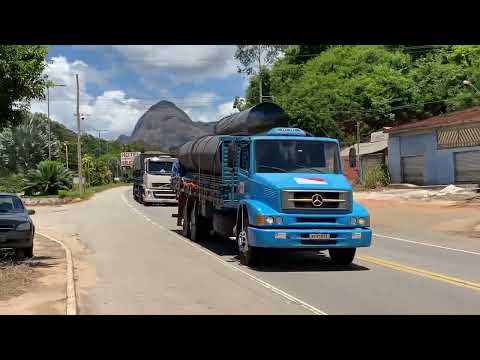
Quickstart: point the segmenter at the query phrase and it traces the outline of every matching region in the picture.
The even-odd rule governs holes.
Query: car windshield
[[[257,140],[255,143],[255,171],[258,173],[297,172],[312,173],[341,173],[339,162],[338,148],[337,143],[307,140]]]
[[[153,174],[160,174],[171,173],[173,163],[171,162],[162,162],[150,161],[148,164],[148,173]]]
[[[6,213],[21,212],[24,210],[23,206],[19,198],[14,196],[8,195],[0,195],[0,214],[2,213]]]

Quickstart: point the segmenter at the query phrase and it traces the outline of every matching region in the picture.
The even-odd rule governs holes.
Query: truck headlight
[[[27,231],[31,229],[31,224],[28,222],[23,223],[19,224],[16,228],[16,230],[21,231]]]
[[[369,226],[369,218],[367,217],[359,217],[357,221],[358,225],[361,226]]]
[[[274,218],[272,216],[268,216],[265,218],[265,222],[269,225],[272,225],[274,222]]]

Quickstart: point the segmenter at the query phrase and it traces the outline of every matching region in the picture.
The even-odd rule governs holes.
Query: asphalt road
[[[195,244],[179,235],[175,218],[170,217],[177,209],[172,206],[143,206],[133,200],[130,188],[122,187],[98,194],[90,201],[64,206],[60,209],[44,208],[36,211],[40,225],[79,234],[80,239],[93,251],[93,262],[96,269],[96,284],[89,290],[80,308],[80,313],[107,314],[407,314],[480,314],[480,240],[459,232],[438,228],[437,223],[443,219],[462,221],[469,214],[471,219],[474,210],[460,210],[434,215],[427,210],[402,209],[389,206],[371,210],[375,235],[372,247],[359,250],[353,265],[346,269],[333,266],[327,256],[301,253],[280,256],[264,266],[254,269],[240,265],[235,253],[235,246],[233,241],[209,239],[203,244]]]

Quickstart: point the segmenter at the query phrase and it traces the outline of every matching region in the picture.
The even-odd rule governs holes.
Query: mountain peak
[[[177,107],[174,103],[167,100],[162,100],[151,106],[151,109],[155,109],[154,110],[162,108],[177,108]]]
[[[167,149],[172,146],[177,146],[200,136],[213,133],[213,123],[201,123],[203,124],[194,123],[186,113],[172,102],[165,100],[161,100],[147,110],[139,119],[133,131],[129,141],[142,141],[147,144],[158,146],[162,149]]]

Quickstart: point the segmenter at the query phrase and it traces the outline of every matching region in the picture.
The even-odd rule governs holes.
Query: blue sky
[[[96,129],[109,130],[102,135],[113,140],[121,134],[130,135],[137,120],[150,106],[161,100],[170,100],[189,114],[193,121],[214,121],[234,111],[232,107],[234,96],[243,96],[246,84],[246,76],[237,73],[237,64],[234,59],[235,46],[223,45],[170,45],[96,46],[92,45],[84,46],[50,46],[48,58],[49,62],[45,74],[56,83],[66,86],[50,89],[50,117],[75,130],[75,97],[76,91],[75,74],[79,74],[80,86],[80,112],[86,115],[83,126],[87,132]],[[46,112],[46,103],[32,103],[32,111]]]

